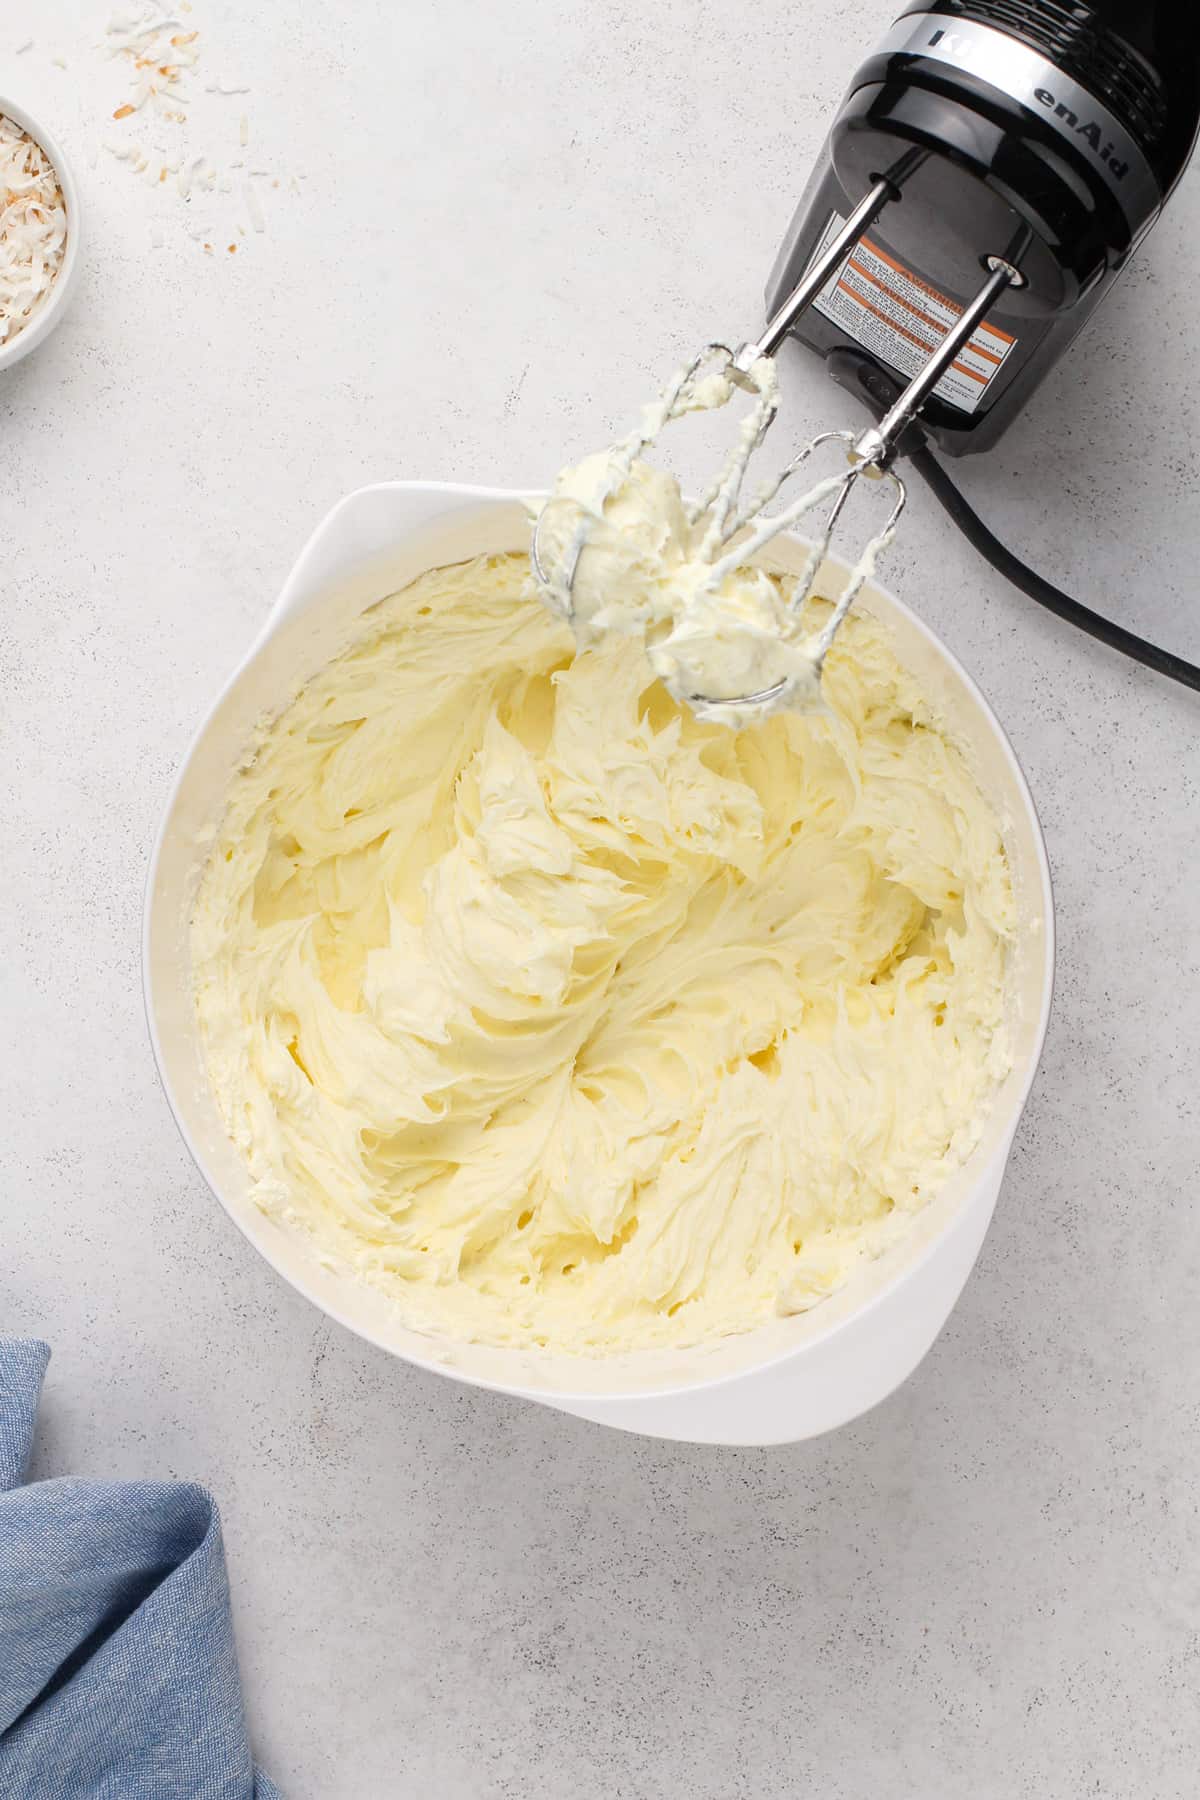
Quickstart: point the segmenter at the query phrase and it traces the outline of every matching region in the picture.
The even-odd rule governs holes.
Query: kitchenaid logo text
[[[1033,99],[1067,129],[1088,143],[1093,152],[1118,182],[1123,181],[1129,171],[1129,162],[1119,158],[1114,143],[1107,139],[1104,128],[1094,119],[1081,118],[1079,113],[1066,103],[1059,101],[1050,89],[1040,86],[1033,89]],[[926,49],[938,48],[943,55],[961,53],[964,67],[969,67],[971,44],[964,33],[935,29],[928,39]]]
[[[1053,93],[1043,87],[1035,90],[1035,99],[1087,142],[1117,180],[1123,180],[1128,172],[1128,162],[1118,161],[1113,144],[1105,141],[1101,127],[1094,121],[1081,122],[1077,114],[1066,103],[1057,102]]]

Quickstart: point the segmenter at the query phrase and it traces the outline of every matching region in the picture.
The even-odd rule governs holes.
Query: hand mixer
[[[1200,125],[1200,37],[1176,0],[929,0],[906,11],[853,77],[767,286],[771,319],[758,339],[735,348],[711,344],[674,380],[638,431],[617,448],[600,508],[667,423],[747,389],[754,405],[717,481],[690,514],[713,590],[776,534],[828,500],[831,504],[789,601],[795,615],[807,600],[851,490],[862,476],[886,479],[894,498],[890,514],[857,561],[811,651],[816,668],[895,529],[907,496],[893,463],[906,456],[969,540],[1010,580],[1057,614],[1173,678],[1200,689],[1200,669],[1074,601],[1020,562],[974,514],[931,452],[930,440],[952,457],[987,449],[997,441],[1090,317],[1148,231],[1189,161]],[[747,465],[778,410],[768,362],[790,334],[824,357],[835,380],[865,402],[878,421],[862,432],[825,432],[813,439],[749,505],[740,501]],[[531,545],[533,569],[542,589],[570,616],[575,575],[598,515],[578,511],[573,529],[553,536],[543,527],[553,501],[540,514]],[[831,443],[845,450],[845,467],[772,515],[765,508],[815,451]],[[700,713],[761,710],[783,692],[780,685],[733,698],[687,695]]]

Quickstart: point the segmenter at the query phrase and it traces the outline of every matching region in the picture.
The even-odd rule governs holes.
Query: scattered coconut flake
[[[178,124],[185,146],[193,97],[204,118],[204,94],[223,96],[248,94],[251,84],[222,74],[204,83],[198,71],[201,31],[190,24],[191,0],[124,0],[105,27],[105,46],[110,57],[129,64],[129,84],[124,96],[118,95],[113,117],[123,129],[134,117],[154,115],[172,130]],[[126,154],[108,142],[104,147],[150,185],[164,185],[170,178],[172,190],[184,204],[194,208],[204,194],[234,195],[240,190],[253,231],[263,233],[267,227],[261,199],[242,175],[247,163],[243,154],[216,164],[208,157],[185,154],[172,159],[167,156],[165,134],[161,146],[153,123],[139,128],[146,146]],[[234,231],[245,237],[246,225],[229,217],[205,224],[203,242],[219,243]],[[250,118],[243,112],[237,119],[238,144],[244,152],[250,141]],[[278,189],[284,182],[270,169],[249,171]],[[291,191],[299,191],[293,178]]]
[[[242,184],[242,190],[248,214],[253,228],[256,233],[264,233],[266,222],[259,198],[251,182],[247,181]]]
[[[26,53],[32,49],[34,45],[34,40],[31,37],[17,46],[14,54],[21,55]]]
[[[187,165],[181,167],[177,180],[177,185],[180,193],[185,200],[189,199],[192,187],[199,179],[208,158],[202,153],[193,157]]]
[[[150,101],[175,120],[182,117],[178,105],[187,98],[184,77],[194,66],[198,57],[198,31],[181,29],[178,19],[158,0],[143,0],[138,7],[113,14],[106,29],[110,55],[123,57],[131,64],[132,110],[140,110]],[[128,115],[118,110],[117,117]]]
[[[61,70],[66,70],[67,66],[65,59],[57,55],[51,58],[51,65]]]
[[[12,341],[44,305],[62,262],[67,238],[66,208],[57,176],[40,145],[10,119],[0,113],[0,259],[0,345]]]

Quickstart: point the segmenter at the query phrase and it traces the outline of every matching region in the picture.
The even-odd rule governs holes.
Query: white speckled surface
[[[888,576],[982,679],[1026,766],[1048,833],[1060,908],[1060,982],[1047,1053],[984,1257],[948,1330],[913,1380],[875,1414],[833,1438],[767,1454],[656,1446],[419,1375],[329,1326],[257,1262],[191,1169],[159,1091],[142,1023],[138,930],[146,857],[172,771],[210,695],[246,647],[308,528],[345,489],[377,477],[419,475],[538,484],[565,457],[605,441],[687,345],[758,320],[760,285],[844,78],[894,10],[887,0],[757,0],[752,5],[342,0],[314,9],[194,0],[205,73],[252,82],[218,117],[249,116],[252,166],[307,171],[300,195],[265,184],[268,231],[210,259],[181,233],[180,205],[93,149],[120,85],[93,48],[105,19],[72,0],[38,0],[27,28],[0,17],[0,84],[61,129],[90,211],[87,271],[73,315],[46,347],[0,381],[0,727],[5,796],[0,1323],[53,1342],[37,1473],[199,1476],[222,1503],[255,1747],[292,1800],[607,1800],[757,1797],[1192,1800],[1200,1745],[1200,1213],[1196,1071],[1200,1057],[1200,712],[1196,702],[1056,625],[979,566],[919,494]],[[1098,594],[1120,617],[1200,658],[1196,465],[1200,173],[1194,175],[1095,326],[1000,449],[963,476],[982,509],[1049,573]],[[787,360],[788,421],[842,423],[847,404],[798,355]]]

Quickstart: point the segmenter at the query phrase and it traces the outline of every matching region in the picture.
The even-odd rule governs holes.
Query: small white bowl
[[[58,142],[28,110],[0,94],[0,114],[9,118],[39,144],[54,168],[63,196],[67,215],[67,234],[63,259],[46,299],[28,324],[0,348],[0,373],[35,349],[62,319],[77,282],[81,244],[79,191],[69,164]]]

